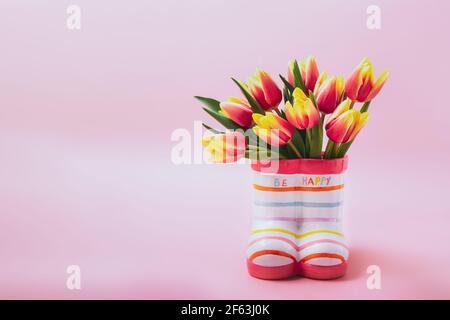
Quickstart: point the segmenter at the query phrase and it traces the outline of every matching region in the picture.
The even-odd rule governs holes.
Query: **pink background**
[[[332,1],[239,1],[221,0],[110,1],[102,0],[47,1],[3,0],[0,5],[0,36],[2,40],[0,66],[0,298],[228,298],[233,299],[398,298],[450,298],[450,280],[449,129],[448,85],[450,46],[448,41],[450,5],[448,1],[364,1],[360,0]],[[391,73],[387,85],[371,107],[371,119],[352,149],[346,188],[346,222],[352,250],[348,276],[330,283],[303,279],[273,282],[253,279],[246,274],[245,255],[251,216],[251,172],[247,166],[174,165],[171,161],[171,132],[178,127],[193,130],[193,120],[209,120],[192,96],[199,94],[223,99],[239,93],[228,77],[244,79],[259,66],[274,74],[285,73],[288,60],[315,54],[322,70],[347,76],[365,55],[372,57],[377,73],[388,67]],[[66,6],[77,3],[82,9],[82,30],[66,30]],[[366,8],[372,3],[381,7],[382,29],[376,31],[366,29]],[[366,267],[377,264],[382,270],[382,290],[366,289]],[[81,266],[82,290],[66,289],[66,267],[73,264]]]

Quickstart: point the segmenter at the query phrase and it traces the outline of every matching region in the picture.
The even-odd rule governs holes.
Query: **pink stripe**
[[[336,222],[340,221],[336,218],[300,218],[282,217],[256,217],[257,220],[264,220],[279,221],[283,221],[302,222]]]
[[[297,251],[300,251],[310,246],[321,243],[330,243],[341,246],[347,249],[348,251],[349,247],[344,244],[335,240],[329,239],[323,239],[312,241],[311,241],[300,246],[297,246],[297,244],[290,240],[283,237],[273,236],[268,236],[266,237],[262,237],[254,240],[249,243],[249,247],[260,241],[265,240],[273,239],[274,240],[278,240],[284,242],[288,244]]]

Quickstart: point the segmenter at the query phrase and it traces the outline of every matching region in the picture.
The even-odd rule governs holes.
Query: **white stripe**
[[[340,218],[342,211],[339,207],[337,208],[315,208],[281,207],[271,207],[253,206],[253,217],[263,217],[274,216],[300,218],[315,218],[319,217],[328,218]]]
[[[298,227],[296,222],[284,221],[276,221],[258,220],[254,219],[252,225],[252,230],[264,229],[271,228],[275,228],[287,230],[291,232],[296,233],[298,232]]]
[[[302,234],[321,229],[324,229],[336,232],[343,233],[343,228],[341,223],[337,222],[317,222],[319,223],[315,223],[301,224],[301,227],[296,231],[301,234]]]
[[[318,243],[301,250],[298,254],[298,259],[300,260],[307,256],[311,254],[318,253],[330,253],[342,255],[347,261],[349,253],[348,250],[344,247],[336,244],[330,243]]]
[[[344,199],[344,194],[343,189],[328,191],[315,192],[305,191],[274,192],[270,191],[263,191],[254,189],[253,194],[253,198],[255,201],[276,202],[292,202],[296,201],[311,202],[317,202],[321,203],[326,202],[342,202]]]
[[[258,251],[267,250],[276,250],[285,252],[290,254],[298,259],[298,255],[297,250],[285,242],[275,239],[265,239],[255,243],[251,246],[247,248],[247,256],[251,256],[254,253]]]

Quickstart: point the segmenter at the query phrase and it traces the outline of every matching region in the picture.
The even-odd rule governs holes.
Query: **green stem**
[[[344,157],[348,150],[352,144],[354,140],[352,141],[351,141],[341,145],[340,146],[337,152],[337,157],[341,158]]]
[[[296,146],[297,146],[303,158],[304,156],[305,158],[306,150],[305,143],[303,138],[298,129],[294,129],[294,134],[292,138],[292,143]]]
[[[312,129],[306,129],[306,133],[308,141],[309,144],[312,145],[313,137],[312,133]]]
[[[321,126],[320,128],[320,123],[319,123],[311,129],[307,129],[311,131],[311,143],[310,158],[317,158],[315,159],[321,158],[322,140],[321,142],[320,136]]]
[[[323,127],[324,123],[325,115],[324,113],[321,113],[321,115],[319,119],[318,130],[318,144],[317,148],[319,152],[319,157],[320,159],[322,155],[323,141]]]
[[[335,149],[335,144],[332,140],[328,140],[328,142],[325,150],[324,159],[330,159],[332,157],[334,149]]]
[[[250,149],[245,151],[245,157],[250,159],[254,159],[256,154],[256,159],[261,159],[261,155],[262,156],[266,155],[269,159],[274,157],[277,159],[286,159],[288,158],[280,153],[276,152],[275,152],[269,149],[261,148],[255,148],[253,145]]]
[[[309,150],[308,157],[311,157],[311,153],[312,155],[314,152],[313,140],[312,133],[312,129],[305,129],[306,131],[306,140],[309,147],[308,150]]]
[[[306,130],[304,129],[298,131],[302,141],[303,141],[303,155],[306,159],[308,157],[309,153],[309,145],[307,139]]]
[[[318,111],[320,112],[319,108],[318,107],[317,102],[315,98],[314,94],[310,89],[309,94],[309,96],[310,100],[311,100]]]
[[[292,140],[290,140],[287,144],[295,154],[298,158],[302,158],[301,153],[299,151],[292,142]]]
[[[361,108],[360,112],[363,113],[368,111],[371,101],[367,101],[369,102],[365,102],[363,106]]]
[[[340,143],[339,143],[335,144],[335,145],[332,152],[333,152],[332,154],[332,158],[340,158],[338,151],[339,151],[339,150],[342,146],[342,144]]]
[[[352,109],[354,107],[355,103],[355,101],[351,101],[351,103],[349,109]]]

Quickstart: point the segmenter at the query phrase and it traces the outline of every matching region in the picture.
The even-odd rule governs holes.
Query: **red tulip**
[[[266,112],[266,115],[257,114],[253,114],[253,119],[257,125],[253,129],[254,133],[260,138],[267,143],[274,146],[282,146],[288,143],[291,139],[294,133],[294,130],[290,123],[282,118],[270,112]]]
[[[356,136],[366,123],[368,119],[368,112],[361,113],[359,110],[354,109],[350,109],[351,102],[348,98],[347,100],[343,101],[335,111],[328,122],[325,127],[327,136],[331,140],[336,143],[346,143],[354,140]]]
[[[344,89],[344,77],[335,77],[335,76],[328,78],[325,73],[322,73],[316,85],[314,92],[316,99],[317,105],[320,111],[324,113],[329,114],[333,112],[336,108],[342,96]]]
[[[365,58],[358,66],[353,72],[351,76],[346,80],[345,90],[347,97],[351,99],[352,101],[365,102],[372,100],[381,90],[389,74],[387,70],[382,73],[376,81],[375,80],[373,67],[369,58]]]
[[[310,56],[298,63],[300,72],[304,82],[306,89],[309,90],[314,91],[315,86],[319,76],[319,71],[316,59],[312,56]],[[292,86],[294,84],[294,80],[293,69],[295,60],[289,63],[288,74],[288,80]]]
[[[252,94],[255,99],[263,109],[267,111],[276,108],[282,100],[282,93],[274,81],[268,73],[264,71],[258,69],[254,75],[249,78],[248,82],[248,86]]]
[[[247,128],[251,127],[253,122],[252,117],[253,112],[251,108],[248,103],[240,99],[231,97],[226,101],[220,103],[221,113],[236,123],[243,128]]]

